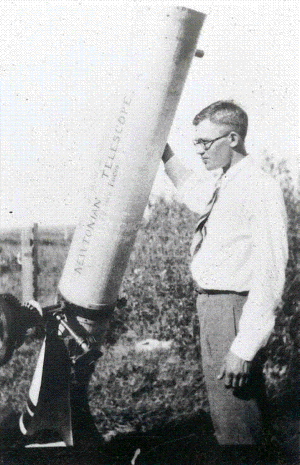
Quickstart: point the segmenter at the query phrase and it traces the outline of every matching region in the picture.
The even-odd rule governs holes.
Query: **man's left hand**
[[[233,353],[230,350],[224,359],[223,364],[217,377],[218,380],[225,378],[225,386],[228,388],[241,388],[247,383],[251,366],[251,362],[242,359]]]

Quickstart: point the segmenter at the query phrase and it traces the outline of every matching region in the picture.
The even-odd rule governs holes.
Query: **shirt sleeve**
[[[200,214],[204,211],[208,203],[211,199],[215,189],[216,181],[215,177],[205,172],[201,174],[185,168],[178,157],[174,156],[165,163],[165,171],[170,178],[177,189],[177,196],[178,200],[186,205],[193,212]]]
[[[281,299],[285,281],[285,272],[288,256],[287,229],[287,217],[282,192],[275,180],[266,177],[256,185],[249,204],[250,214],[250,225],[252,237],[252,276],[248,298],[244,306],[237,335],[232,344],[231,351],[241,358],[250,361],[254,358],[258,350],[266,344],[274,327],[275,321],[275,310]]]

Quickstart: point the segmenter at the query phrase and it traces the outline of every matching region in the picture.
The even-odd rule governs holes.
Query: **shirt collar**
[[[246,155],[246,156],[235,164],[230,168],[229,168],[227,172],[221,176],[222,178],[222,185],[226,184],[232,179],[241,171],[243,170],[247,170],[248,168],[252,163],[252,158],[248,155]]]

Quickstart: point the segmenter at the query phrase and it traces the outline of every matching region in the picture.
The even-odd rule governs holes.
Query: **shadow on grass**
[[[196,459],[198,455],[212,449],[216,446],[216,441],[213,434],[213,427],[209,416],[205,412],[201,412],[191,418],[178,422],[170,422],[146,432],[138,434],[134,433],[130,433],[125,435],[120,435],[111,440],[109,444],[105,447],[105,451],[108,455],[111,451],[118,456],[121,464],[122,462],[122,457],[128,456],[132,459],[135,452],[139,450],[140,452],[136,460],[136,464],[175,464],[180,464],[197,463]]]
[[[97,438],[93,435],[90,436],[88,431],[82,432],[75,432],[75,446],[71,448],[31,449],[6,449],[4,443],[3,445],[1,465],[97,465],[190,465],[212,463],[209,459],[216,445],[210,418],[205,412],[201,412],[192,418],[186,419],[179,422],[170,422],[146,432],[119,434],[108,442],[103,441],[100,434]]]
[[[0,426],[1,445],[0,450],[0,465],[6,465],[218,465],[225,463],[229,465],[235,464],[244,465],[254,464],[265,465],[290,465],[298,463],[298,454],[297,450],[287,455],[281,453],[274,442],[272,448],[264,451],[265,455],[263,461],[253,461],[251,456],[242,460],[241,451],[234,451],[233,461],[222,461],[218,455],[218,449],[209,415],[202,410],[192,417],[174,421],[168,421],[145,432],[120,433],[107,442],[95,428],[85,427],[86,423],[79,431],[74,428],[74,447],[64,448],[35,448],[29,449],[15,445],[13,436],[19,434],[16,428],[8,431],[7,438],[11,445],[6,444],[3,434],[3,422]],[[292,431],[288,431],[290,441]]]

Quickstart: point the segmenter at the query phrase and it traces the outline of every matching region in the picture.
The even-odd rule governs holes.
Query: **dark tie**
[[[220,188],[222,176],[218,180],[216,184],[214,192],[212,196],[198,222],[192,242],[190,249],[190,253],[192,257],[197,253],[200,248],[204,238],[206,234],[206,226],[205,226],[214,205],[217,199]]]

